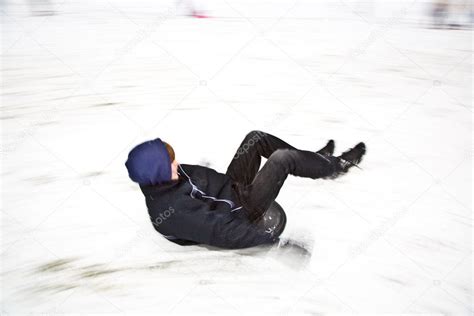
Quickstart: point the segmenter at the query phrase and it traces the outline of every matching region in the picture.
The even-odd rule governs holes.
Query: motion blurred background
[[[121,0],[5,1],[1,2],[1,187],[1,315],[82,313],[163,314],[306,314],[341,313],[472,314],[472,51],[473,1],[382,1],[236,0],[184,1]],[[139,143],[159,136],[174,146],[179,162],[207,165],[223,173],[246,133],[257,128],[277,135],[300,148],[315,150],[333,137],[339,152],[363,140],[369,149],[361,169],[333,182],[289,178],[278,199],[287,212],[288,224],[283,236],[302,246],[306,251],[276,247],[224,252],[195,246],[183,248],[170,243],[153,230],[140,188],[129,180],[124,165],[129,150]]]

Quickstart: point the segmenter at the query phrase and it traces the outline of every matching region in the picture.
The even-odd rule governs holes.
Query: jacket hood
[[[127,168],[129,176],[131,180],[140,184],[141,185],[154,185],[163,183],[171,180],[171,163],[169,155],[165,145],[159,137],[157,139],[145,142],[134,147],[130,152],[127,160],[125,164]]]

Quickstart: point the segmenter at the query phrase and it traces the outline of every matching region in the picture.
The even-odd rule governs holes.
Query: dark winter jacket
[[[180,164],[179,169],[179,180],[157,185],[141,185],[140,187],[146,199],[149,215],[155,229],[171,241],[181,245],[198,244],[205,244],[218,247],[231,249],[248,247],[276,242],[277,238],[259,228],[248,221],[244,211],[240,204],[232,186],[232,180],[226,175],[209,168],[201,166]]]

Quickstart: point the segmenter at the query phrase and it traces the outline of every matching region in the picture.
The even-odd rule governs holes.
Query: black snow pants
[[[244,138],[227,170],[226,174],[234,181],[233,186],[239,199],[249,218],[254,221],[260,218],[275,200],[284,182],[289,174],[296,176],[305,177],[314,179],[327,177],[335,173],[335,165],[334,158],[321,155],[315,152],[299,150],[273,135],[260,131],[252,131]],[[260,171],[261,157],[268,159]]]

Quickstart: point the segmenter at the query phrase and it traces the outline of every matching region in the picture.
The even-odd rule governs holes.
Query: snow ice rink
[[[472,29],[446,30],[428,28],[427,1],[403,1],[217,0],[194,4],[208,19],[185,17],[186,4],[172,1],[79,0],[51,1],[2,1],[2,108],[1,315],[40,315],[112,313],[125,314],[309,315],[358,313],[380,315],[386,313],[472,315],[472,203],[471,199],[472,57]],[[158,136],[174,145],[179,162],[205,164],[223,173],[246,132],[257,129],[276,134],[299,148],[316,150],[333,137],[337,153],[363,140],[369,150],[360,168],[334,181],[289,178],[277,200],[287,211],[288,224],[283,236],[301,246],[227,250],[176,246],[155,232],[147,216],[144,198],[137,185],[129,180],[124,163],[132,146]]]

